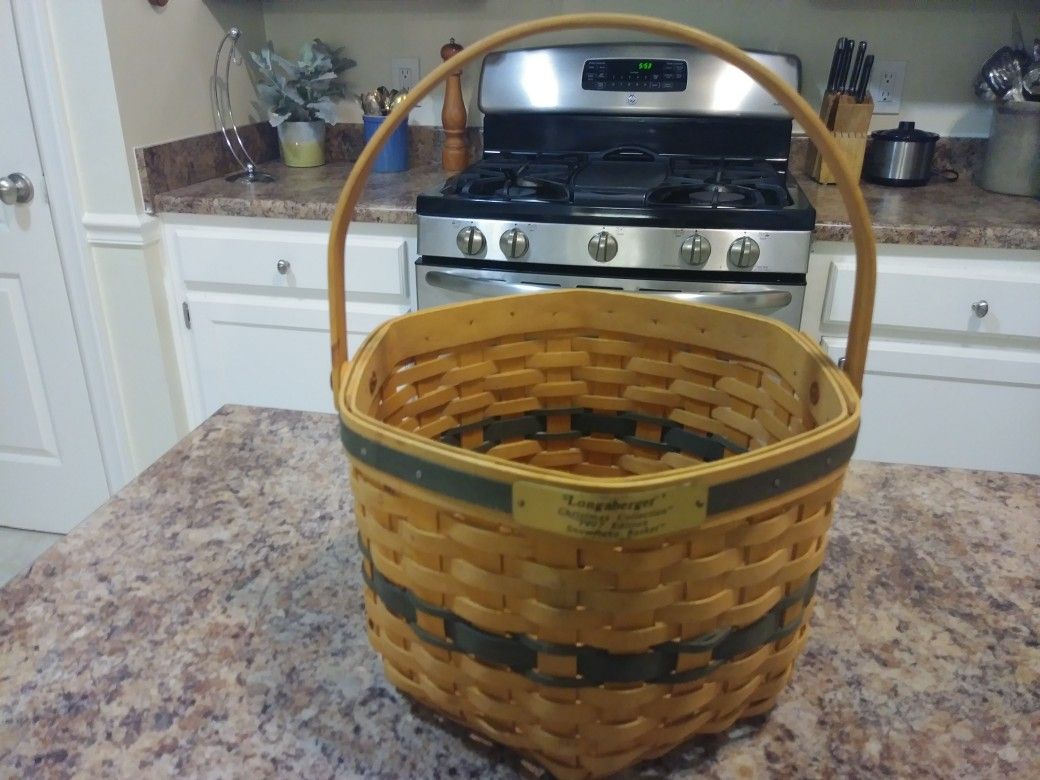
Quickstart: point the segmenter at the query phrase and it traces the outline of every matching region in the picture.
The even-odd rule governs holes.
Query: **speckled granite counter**
[[[1023,249],[1040,250],[1040,200],[1036,199],[991,193],[966,180],[951,183],[936,179],[927,186],[916,188],[894,188],[866,183],[861,184],[872,217],[876,240],[882,243]],[[815,237],[820,240],[849,241],[852,235],[845,208],[836,187],[819,184],[800,176],[799,182],[817,210]]]
[[[387,684],[365,637],[354,521],[350,512],[346,466],[333,416],[228,406],[219,412],[0,592],[0,776],[27,777],[518,777],[518,764],[510,753],[480,747],[408,703]],[[855,463],[847,478],[817,596],[811,640],[779,705],[767,718],[738,726],[722,737],[698,740],[626,777],[865,777],[1040,777],[1040,612],[1037,568],[1040,477]]]
[[[346,162],[332,162],[317,168],[302,169],[286,167],[282,162],[268,162],[263,165],[264,170],[275,175],[277,181],[269,183],[228,182],[222,177],[191,185],[153,196],[156,212],[168,212],[238,216],[327,220],[331,218],[338,197],[353,164]],[[356,218],[360,221],[405,224],[415,224],[415,201],[418,193],[441,186],[446,176],[440,165],[431,163],[415,167],[403,173],[371,174],[358,206]]]
[[[884,243],[1003,248],[1040,249],[1040,200],[990,193],[972,184],[968,175],[953,184],[939,180],[925,187],[904,189],[862,184],[872,214],[877,240]],[[313,169],[290,169],[279,163],[267,163],[263,166],[279,178],[273,183],[252,185],[215,179],[155,195],[153,204],[157,212],[316,219],[329,219],[352,164],[340,162]],[[437,164],[427,164],[399,174],[373,174],[360,201],[357,218],[365,222],[415,223],[415,195],[440,185],[447,176]],[[797,178],[818,210],[815,237],[821,240],[850,241],[852,232],[836,187],[820,185],[799,174]]]

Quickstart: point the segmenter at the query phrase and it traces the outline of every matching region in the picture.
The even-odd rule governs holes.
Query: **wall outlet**
[[[415,58],[392,58],[392,76],[393,88],[400,90],[411,90],[419,79],[419,59]]]
[[[876,60],[874,64],[868,85],[868,89],[874,103],[874,114],[898,114],[900,110],[907,63],[906,61],[890,61]]]

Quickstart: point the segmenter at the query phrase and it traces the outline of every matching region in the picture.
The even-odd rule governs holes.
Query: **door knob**
[[[24,204],[31,201],[34,192],[32,182],[21,173],[12,173],[7,176],[0,178],[0,201],[8,205]]]

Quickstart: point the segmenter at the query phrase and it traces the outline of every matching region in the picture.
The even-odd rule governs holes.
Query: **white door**
[[[25,203],[0,203],[0,525],[43,531],[66,532],[108,498],[108,489],[58,251],[44,189],[41,166],[15,36],[11,0],[0,0],[0,176],[7,179],[6,201],[14,198],[12,173],[22,174],[34,187],[33,197]]]

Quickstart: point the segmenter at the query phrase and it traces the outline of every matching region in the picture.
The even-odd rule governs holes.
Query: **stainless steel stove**
[[[484,115],[484,155],[478,162],[417,200],[418,228],[417,294],[420,308],[479,297],[569,287],[620,289],[724,305],[766,314],[799,326],[815,211],[787,172],[792,121],[783,108],[739,70],[714,57],[678,44],[600,44],[505,51],[484,58],[478,101]],[[798,89],[800,65],[792,55],[755,52],[753,56]]]

